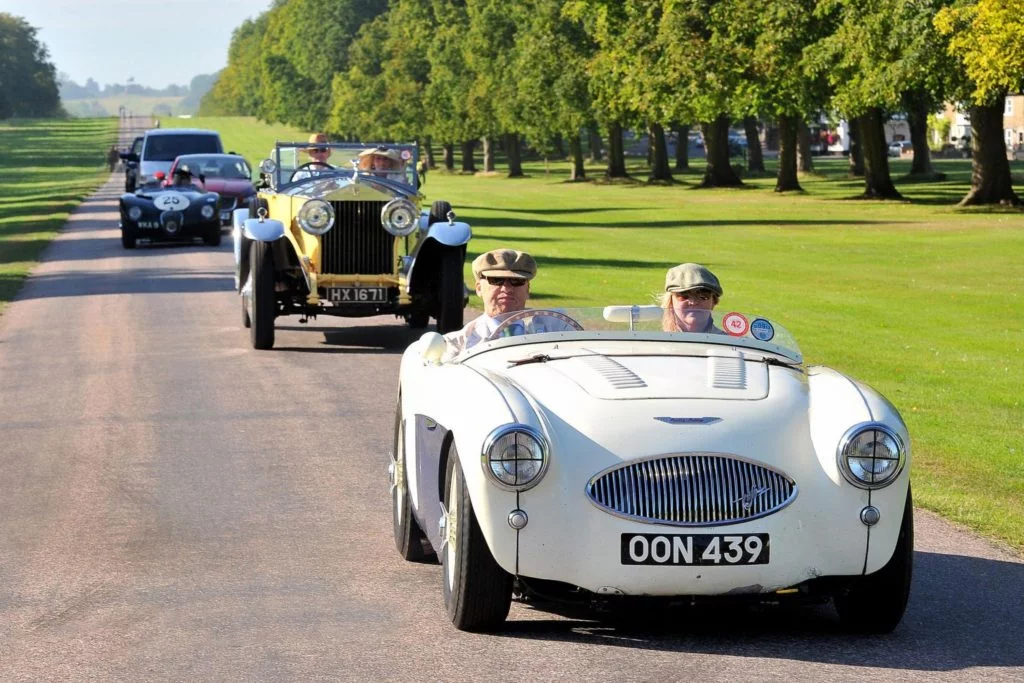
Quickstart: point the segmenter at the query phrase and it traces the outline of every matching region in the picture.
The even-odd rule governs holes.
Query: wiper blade
[[[558,359],[545,354],[537,354],[529,357],[510,361],[508,367],[516,367],[521,365],[537,363],[542,363]]]

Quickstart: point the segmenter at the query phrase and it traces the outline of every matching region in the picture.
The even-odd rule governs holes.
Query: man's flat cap
[[[472,269],[475,280],[479,280],[483,277],[518,277],[530,280],[535,277],[537,270],[537,265],[532,256],[525,252],[511,249],[496,249],[480,255],[472,262]]]

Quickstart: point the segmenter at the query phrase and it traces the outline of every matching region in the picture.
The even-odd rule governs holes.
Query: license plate
[[[711,566],[765,564],[769,563],[769,534],[728,535],[706,534],[621,534],[621,564],[628,565]]]
[[[231,218],[231,212],[229,211],[223,211],[220,213],[220,217],[222,221],[229,221]]]
[[[156,229],[160,227],[159,223],[154,221],[140,221],[137,223],[137,227],[143,229]]]
[[[369,288],[353,287],[338,287],[327,289],[327,300],[333,303],[387,303],[387,289],[383,287],[373,287]]]

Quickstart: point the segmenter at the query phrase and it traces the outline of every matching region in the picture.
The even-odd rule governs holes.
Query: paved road
[[[508,629],[496,635],[459,634],[445,621],[437,565],[402,563],[393,549],[385,475],[399,354],[415,336],[388,318],[301,325],[293,318],[282,320],[274,352],[250,351],[232,288],[230,247],[168,246],[122,251],[116,230],[116,198],[121,178],[117,175],[74,215],[0,323],[0,680],[681,680],[902,680],[1024,680],[1024,563],[926,514],[919,512],[915,580],[908,615],[894,635],[874,639],[843,635],[829,610],[719,610],[688,614],[663,629],[618,628],[583,614],[545,612],[514,604]]]

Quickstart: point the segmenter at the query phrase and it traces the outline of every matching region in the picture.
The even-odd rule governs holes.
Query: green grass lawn
[[[629,168],[639,182],[567,183],[567,163],[526,163],[527,179],[431,172],[422,190],[427,200],[447,199],[475,231],[467,262],[483,251],[506,245],[531,251],[541,266],[531,292],[534,306],[650,303],[663,286],[665,269],[684,261],[704,262],[721,278],[726,292],[719,308],[759,313],[779,321],[795,334],[809,364],[828,364],[874,386],[894,402],[907,421],[912,437],[915,502],[1024,551],[1024,362],[1024,212],[999,209],[957,209],[954,203],[966,193],[970,178],[969,160],[936,160],[936,167],[947,174],[946,182],[915,183],[900,179],[909,169],[909,160],[890,160],[894,177],[907,202],[857,200],[863,181],[846,178],[846,160],[817,158],[817,172],[800,177],[806,193],[776,195],[772,176],[747,180],[743,189],[697,190],[701,161],[669,187],[642,183],[647,171],[636,158]],[[244,119],[166,119],[163,124],[220,129],[226,146],[245,155],[255,166],[273,146],[274,139],[306,139],[301,131]],[[1018,191],[1024,191],[1024,163],[1013,164]],[[587,168],[597,178],[602,166]]]
[[[16,292],[24,277],[35,264],[41,252],[62,226],[73,209],[108,177],[105,165],[105,152],[116,138],[117,121],[113,119],[75,119],[65,121],[61,120],[0,122],[0,313]]]

